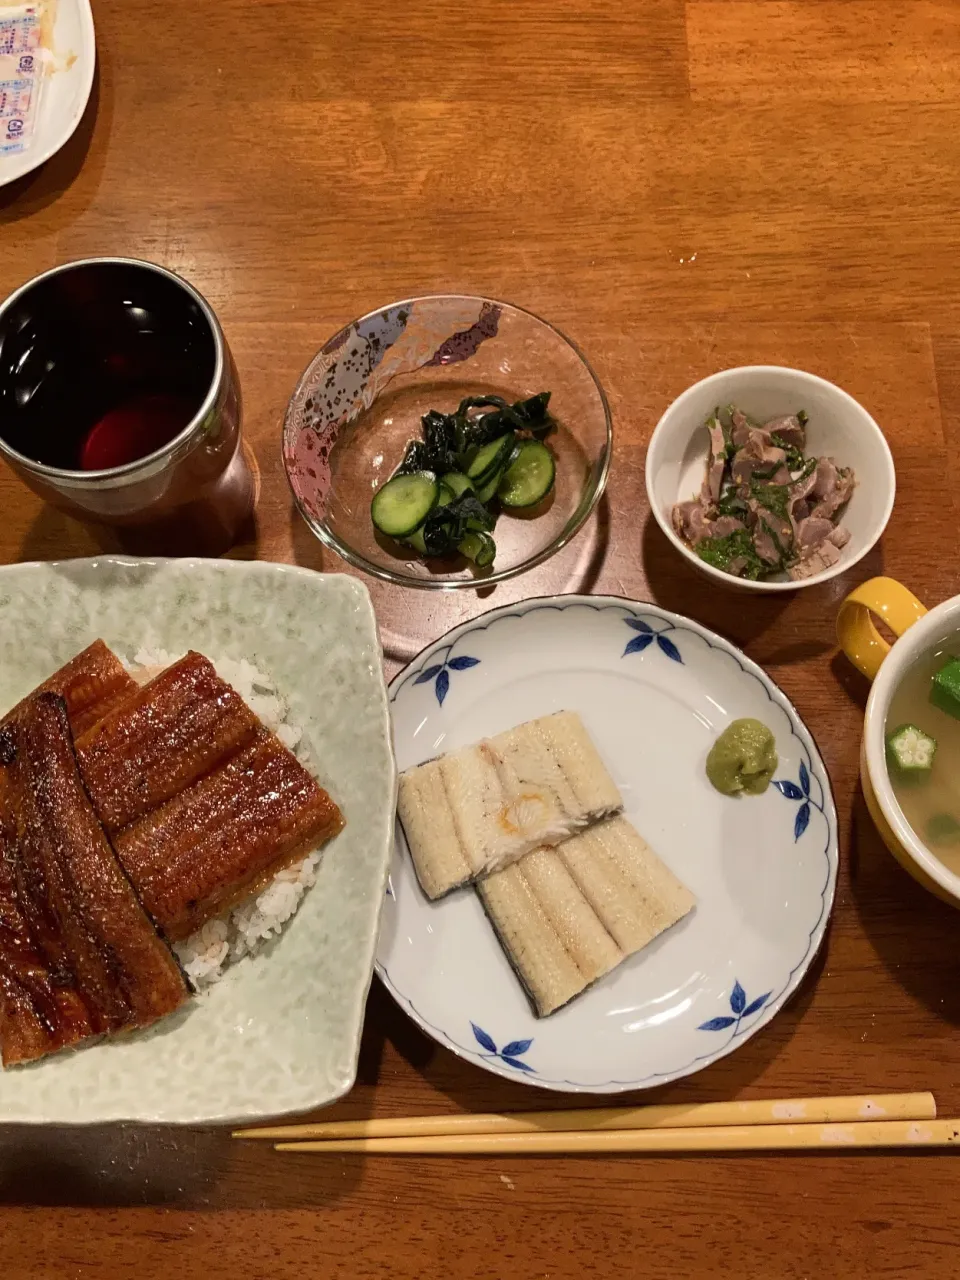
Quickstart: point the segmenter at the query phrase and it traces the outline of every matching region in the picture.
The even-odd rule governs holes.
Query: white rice
[[[220,979],[228,965],[256,952],[268,939],[279,934],[298,909],[305,893],[315,883],[321,855],[317,850],[278,872],[266,887],[241,902],[226,914],[206,922],[201,929],[183,941],[174,944],[174,950],[192,986],[198,991]],[[288,707],[270,678],[248,661],[220,657],[210,659],[221,678],[231,685],[268,729],[274,731],[286,747],[302,757],[302,730],[286,721]],[[184,655],[142,646],[127,665],[136,679],[143,681],[150,678]]]

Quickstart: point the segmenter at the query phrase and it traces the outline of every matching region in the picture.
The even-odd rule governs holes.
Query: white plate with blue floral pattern
[[[772,1019],[800,984],[824,936],[834,896],[838,859],[837,821],[827,773],[815,743],[787,698],[764,672],[729,642],[694,622],[649,604],[608,597],[560,596],[508,606],[457,628],[424,651],[390,686],[396,758],[400,770],[533,718],[566,708],[580,713],[624,796],[627,816],[698,900],[691,915],[554,1015],[537,1019],[472,889],[462,890],[432,904],[419,887],[399,826],[378,950],[378,974],[399,1004],[429,1035],[467,1060],[509,1079],[560,1091],[605,1093],[655,1086],[693,1073],[736,1049]],[[774,730],[780,760],[774,783],[762,796],[734,799],[719,795],[706,780],[704,765],[709,746],[732,719],[754,716]]]

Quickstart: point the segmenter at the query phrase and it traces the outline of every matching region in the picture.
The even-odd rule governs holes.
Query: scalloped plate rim
[[[602,1084],[547,1078],[501,1065],[500,1056],[476,1052],[437,1026],[417,1007],[416,996],[400,990],[391,977],[383,954],[383,933],[377,950],[376,973],[397,1003],[426,1034],[463,1059],[508,1080],[559,1092],[605,1094],[653,1088],[690,1076],[729,1055],[766,1026],[794,996],[823,946],[834,906],[839,862],[838,822],[829,775],[812,733],[790,699],[768,673],[731,641],[696,620],[653,603],[615,595],[568,595],[533,597],[497,608],[453,627],[425,647],[388,683],[388,697],[391,709],[401,689],[418,676],[442,649],[450,650],[469,633],[488,630],[496,622],[546,609],[586,608],[601,611],[620,607],[627,615],[654,614],[672,626],[697,633],[709,647],[728,654],[744,671],[759,681],[771,702],[778,706],[791,723],[791,731],[806,749],[814,778],[821,787],[822,812],[827,824],[826,877],[821,894],[821,912],[809,934],[807,952],[791,970],[782,990],[772,999],[764,998],[758,1017],[747,1026],[737,1025],[727,1042],[676,1070],[628,1080],[612,1079]],[[590,1000],[589,990],[577,1000]],[[755,992],[749,993],[747,1001],[756,1000]]]

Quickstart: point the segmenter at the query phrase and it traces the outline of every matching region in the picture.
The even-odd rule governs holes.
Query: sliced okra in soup
[[[932,770],[937,748],[937,740],[913,724],[902,724],[887,735],[886,744],[887,757],[890,766],[902,776],[928,777]]]
[[[933,816],[928,823],[924,833],[925,837],[930,844],[953,845],[960,843],[960,822],[954,815],[942,813]]]
[[[953,657],[934,676],[931,684],[930,701],[941,710],[960,721],[960,658]]]

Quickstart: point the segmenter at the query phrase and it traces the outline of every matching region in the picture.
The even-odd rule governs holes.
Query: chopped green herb
[[[740,496],[735,488],[731,488],[721,497],[717,505],[719,513],[724,516],[743,517],[748,513],[748,506],[746,500]]]
[[[777,564],[767,567],[770,572],[777,572],[783,570],[792,559],[790,549],[784,547],[783,543],[777,533],[767,521],[761,517],[759,521],[771,537],[778,555]]]
[[[805,427],[809,420],[809,415],[805,410],[801,409],[796,415],[800,425]]]
[[[776,433],[771,433],[771,442],[784,451],[786,455],[785,465],[791,473],[799,471],[806,465],[806,461],[801,450],[789,444]],[[816,459],[812,459],[813,462],[816,466]]]
[[[724,452],[724,457],[725,461],[730,461],[736,452],[736,447],[732,442],[730,426],[721,421],[720,423],[725,445]]]
[[[729,571],[729,565],[742,557],[746,562],[746,566],[738,575],[755,581],[767,568],[757,555],[749,530],[741,529],[722,537],[709,537],[700,541],[695,548],[697,554],[707,564],[724,571]]]
[[[789,489],[788,485],[777,485],[758,483],[752,477],[750,486],[752,495],[761,507],[785,521],[789,520],[788,511]]]

